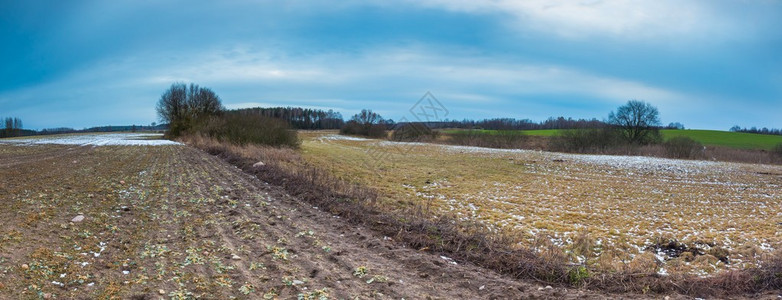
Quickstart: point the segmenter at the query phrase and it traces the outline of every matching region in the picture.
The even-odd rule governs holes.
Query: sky
[[[429,91],[448,112],[442,118],[457,119],[509,118],[541,120],[554,116],[605,119],[612,110],[634,98],[658,107],[662,123],[681,122],[688,128],[726,130],[734,125],[782,128],[782,1],[769,0],[703,1],[496,0],[296,1],[231,0],[219,1],[163,1],[141,0],[84,1],[0,0],[0,117],[19,117],[29,129],[159,123],[154,107],[163,92],[175,82],[195,83],[214,90],[227,108],[294,106],[337,110],[347,118],[366,107],[395,120],[413,119],[410,109]]]

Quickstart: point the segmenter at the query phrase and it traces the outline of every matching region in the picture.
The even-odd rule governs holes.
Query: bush
[[[351,135],[357,135],[375,138],[384,138],[387,136],[386,129],[386,125],[382,123],[374,124],[362,124],[358,122],[351,120],[344,125],[340,130],[340,134]]]
[[[449,134],[447,142],[451,144],[470,146],[494,148],[501,148],[510,149],[523,148],[529,137],[517,131],[501,130],[494,132],[487,132],[476,130],[467,130]]]
[[[602,153],[606,152],[610,149],[618,148],[622,146],[626,146],[621,133],[617,130],[612,128],[592,128],[588,129],[582,129],[562,130],[550,140],[550,148],[555,151],[582,153]]]
[[[397,127],[393,132],[391,136],[391,140],[398,141],[414,141],[418,142],[425,141],[431,141],[436,139],[441,134],[438,132],[433,130],[424,124],[422,123],[408,123]]]
[[[373,138],[387,138],[386,125],[381,123],[382,124],[373,124],[369,126],[366,136]]]
[[[781,143],[779,144],[778,144],[772,148],[771,153],[776,156],[782,158],[782,143]]]
[[[673,158],[694,158],[699,156],[702,152],[703,148],[702,144],[688,137],[681,136],[677,137],[674,137],[670,139],[663,144],[667,156]]]
[[[190,133],[201,134],[216,139],[220,141],[239,145],[254,144],[274,146],[284,146],[294,148],[299,147],[299,142],[296,130],[291,130],[286,122],[280,119],[269,118],[258,115],[241,114],[229,112],[219,116],[214,116],[203,119],[194,128]]]

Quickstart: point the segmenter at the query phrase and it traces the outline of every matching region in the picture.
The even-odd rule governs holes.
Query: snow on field
[[[355,137],[341,135],[329,134],[331,135],[326,135],[319,138],[317,139],[321,141],[328,140],[337,140],[358,141],[371,141],[371,139],[370,139]]]
[[[719,166],[724,168],[730,165],[729,163],[698,160],[687,160],[663,158],[654,157],[638,156],[604,155],[588,155],[566,154],[557,154],[566,159],[572,159],[583,163],[595,165],[606,166],[624,169],[634,169],[646,171],[666,171],[676,173],[698,173],[708,168]]]
[[[181,143],[161,139],[163,134],[137,133],[101,133],[97,134],[56,135],[52,136],[29,137],[12,139],[0,139],[0,144],[27,145],[51,144],[68,145],[93,146],[150,146],[173,145],[181,145]]]
[[[730,163],[695,160],[685,160],[653,157],[639,156],[605,155],[594,155],[559,153],[534,150],[514,149],[502,149],[467,146],[430,144],[426,143],[381,141],[376,145],[385,146],[436,146],[447,152],[504,155],[541,156],[545,159],[550,160],[559,160],[575,162],[591,165],[610,167],[620,169],[633,169],[641,171],[664,171],[676,173],[699,173],[706,169],[711,169],[716,166],[727,168],[731,165]]]

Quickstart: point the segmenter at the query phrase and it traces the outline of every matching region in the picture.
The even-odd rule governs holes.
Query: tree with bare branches
[[[382,116],[370,110],[363,109],[360,113],[356,114],[344,125],[340,131],[342,134],[359,135],[374,137],[386,137],[386,128],[385,121]]]
[[[162,122],[169,124],[169,135],[174,136],[180,135],[185,131],[192,127],[194,123],[206,117],[219,114],[223,111],[223,107],[219,98],[211,89],[202,87],[192,83],[189,86],[183,83],[173,83],[169,89],[165,91],[158,102],[156,109],[159,117]]]
[[[647,102],[636,100],[630,100],[624,105],[619,107],[616,111],[609,114],[608,123],[618,128],[626,141],[631,144],[647,144],[660,141],[661,137],[659,132],[660,122],[658,109]]]

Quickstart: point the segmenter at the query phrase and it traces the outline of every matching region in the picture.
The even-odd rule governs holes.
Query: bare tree
[[[5,137],[12,137],[21,135],[22,127],[22,120],[19,118],[8,117],[3,120],[4,122],[4,131],[0,132],[0,136]]]
[[[624,105],[619,107],[616,111],[609,114],[608,122],[619,129],[628,143],[635,144],[648,144],[654,142],[659,141],[660,137],[658,128],[661,124],[657,108],[646,102],[637,100],[630,100]]]
[[[172,136],[176,136],[189,129],[194,123],[205,117],[218,114],[224,109],[218,96],[210,88],[203,88],[191,83],[189,86],[183,83],[173,83],[169,89],[165,91],[158,102],[156,109],[160,120],[165,123],[169,123],[169,132]]]
[[[362,109],[362,111],[356,115],[352,116],[351,120],[356,122],[362,125],[367,127],[373,124],[378,124],[384,122],[382,116],[372,111],[373,110]]]
[[[190,112],[194,118],[204,115],[213,115],[218,113],[223,110],[221,102],[217,95],[209,88],[203,88],[191,83],[188,93],[188,104],[190,108]]]
[[[378,114],[364,108],[361,112],[355,115],[341,128],[340,132],[344,134],[361,135],[373,137],[386,137],[386,129],[385,120]]]
[[[177,122],[181,122],[185,117],[186,106],[187,86],[182,83],[174,83],[169,89],[165,91],[158,102],[156,109],[159,117],[162,122],[172,125]]]

